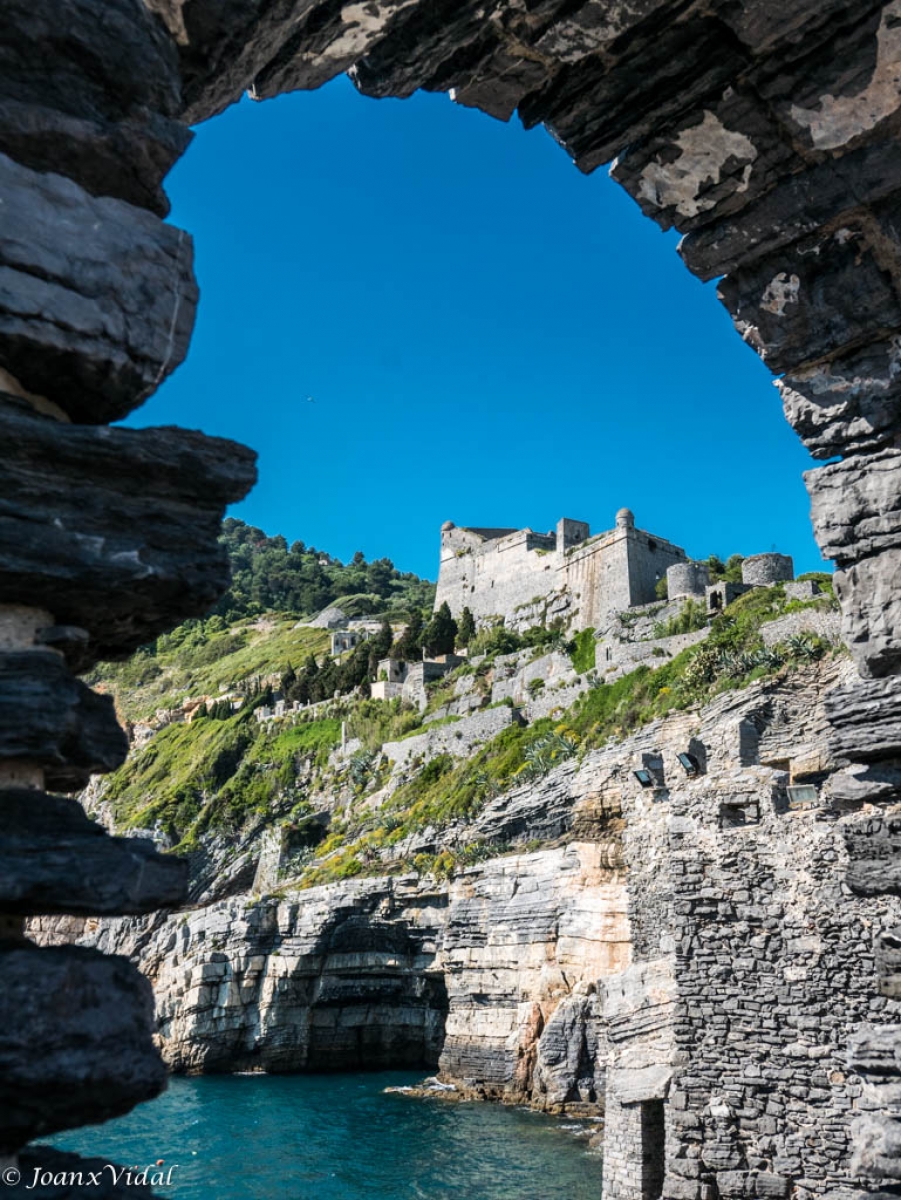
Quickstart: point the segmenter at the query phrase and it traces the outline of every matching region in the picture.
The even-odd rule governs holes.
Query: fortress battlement
[[[600,625],[605,615],[654,601],[657,585],[671,565],[688,562],[685,551],[667,540],[637,528],[630,509],[619,510],[613,530],[591,536],[589,523],[562,517],[553,531],[538,533],[530,528],[460,527],[446,521],[441,530],[441,555],[435,607],[446,601],[455,617],[467,606],[482,625],[502,616],[509,627],[533,622],[535,608],[552,606],[571,630]]]

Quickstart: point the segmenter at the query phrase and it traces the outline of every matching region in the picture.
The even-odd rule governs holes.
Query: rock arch
[[[831,704],[836,740],[854,797],[894,802],[901,791],[901,742],[896,715],[901,694],[901,145],[901,0],[491,0],[486,4],[437,0],[129,0],[5,0],[0,17],[0,411],[5,453],[0,460],[0,819],[3,823],[1,1029],[19,1029],[18,1040],[0,1032],[0,1096],[17,1115],[1,1133],[0,1154],[11,1154],[36,1133],[121,1111],[159,1086],[146,993],[137,975],[85,951],[37,950],[21,938],[26,914],[142,912],[173,900],[184,882],[151,855],[87,829],[70,802],[45,796],[44,786],[74,786],[91,771],[113,768],[124,753],[112,710],[73,677],[98,657],[121,656],[186,616],[202,612],[225,585],[227,568],[214,540],[223,506],[244,494],[254,479],[252,456],[241,447],[177,430],[129,431],[105,427],[144,401],[186,354],[197,297],[188,235],[165,224],[164,175],[189,141],[187,123],[212,116],[249,89],[258,99],[318,85],[345,70],[367,96],[405,96],[422,87],[498,117],[545,125],[585,172],[606,164],[649,217],[684,234],[679,253],[691,271],[716,285],[739,333],[778,375],[787,417],[816,458],[835,460],[807,474],[817,542],[838,565],[837,589],[861,680]],[[60,972],[69,974],[70,1020],[104,1085],[70,1109],[73,1063],[60,1055],[52,1087],[30,1067],[21,1049],[43,1038],[41,1003]],[[116,1001],[130,1063],[112,1059],[84,998],[102,979]],[[114,887],[85,882],[83,863],[91,855]],[[863,863],[892,856],[894,841],[858,850]],[[884,870],[872,887],[896,888],[893,874]]]

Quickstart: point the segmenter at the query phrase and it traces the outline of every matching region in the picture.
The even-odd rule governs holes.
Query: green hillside
[[[272,615],[228,624],[220,615],[184,626],[126,663],[97,674],[115,692],[122,711],[133,716],[148,716],[169,702],[214,695],[224,687],[241,695],[241,707],[206,703],[189,720],[165,725],[106,784],[104,796],[120,828],[157,828],[183,853],[199,849],[208,835],[235,842],[268,825],[278,824],[297,851],[296,867],[307,885],[370,871],[410,869],[452,871],[455,858],[446,849],[410,860],[398,845],[412,833],[469,819],[491,798],[526,780],[537,778],[564,760],[621,737],[673,709],[699,707],[719,693],[791,671],[843,650],[809,633],[795,636],[772,648],[763,644],[761,626],[788,611],[835,605],[829,594],[810,602],[788,601],[782,584],[746,593],[714,620],[708,638],[655,669],[644,665],[610,684],[599,682],[590,665],[585,634],[566,644],[576,669],[592,684],[571,707],[528,725],[512,724],[465,760],[443,755],[417,762],[387,799],[372,800],[391,772],[380,751],[383,744],[419,730],[425,714],[401,702],[368,699],[367,686],[276,722],[258,722],[255,709],[271,700],[267,680],[298,666],[309,654],[325,657],[327,635],[319,629],[296,628],[297,616]],[[466,680],[487,706],[495,658],[517,649],[528,660],[548,653],[548,630],[481,640],[486,651],[430,687],[429,713],[450,697],[456,680]],[[360,749],[343,759],[328,761],[342,738],[342,722],[347,737],[359,739]]]
[[[388,557],[368,562],[359,551],[348,564],[299,541],[289,546],[284,536],[270,537],[257,528],[230,517],[223,524],[222,542],[228,552],[232,570],[232,584],[208,618],[188,621],[137,652],[124,664],[99,663],[86,679],[94,688],[114,694],[122,719],[134,722],[151,718],[158,709],[179,707],[185,699],[233,690],[251,692],[268,677],[279,676],[289,668],[299,671],[311,654],[321,662],[330,642],[324,630],[303,627],[302,622],[335,603],[350,617],[366,617],[402,624],[412,616],[431,612],[436,585],[413,574],[399,572]],[[329,694],[341,683],[334,681]]]

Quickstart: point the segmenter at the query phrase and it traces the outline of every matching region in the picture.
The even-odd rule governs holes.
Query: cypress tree
[[[403,661],[412,662],[421,660],[423,640],[423,619],[420,610],[413,610],[404,633],[395,645],[392,651],[393,656]]]
[[[367,643],[368,655],[368,673],[371,678],[375,676],[379,662],[389,656],[393,641],[393,633],[389,622],[385,620],[382,624],[377,634]]]
[[[456,642],[459,647],[467,647],[474,636],[476,632],[476,628],[474,618],[471,611],[468,607],[464,607],[462,611],[460,620],[458,626]]]
[[[433,655],[441,655],[453,652],[458,630],[458,626],[451,613],[446,600],[433,615],[422,636],[422,642],[428,654]]]

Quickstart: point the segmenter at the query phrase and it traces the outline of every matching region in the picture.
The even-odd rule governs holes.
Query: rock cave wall
[[[378,0],[366,6],[330,0],[88,0],[7,0],[0,13],[0,416],[6,448],[0,516],[0,798],[3,860],[23,864],[0,879],[2,1154],[13,1155],[33,1136],[121,1112],[162,1087],[162,1069],[152,1047],[149,991],[133,967],[85,948],[36,947],[23,937],[24,916],[137,914],[174,903],[184,884],[176,868],[83,822],[73,804],[44,789],[74,790],[92,773],[114,768],[126,751],[111,708],[75,678],[98,657],[118,657],[187,616],[203,612],[225,585],[225,563],[215,541],[222,510],[253,484],[253,456],[236,445],[175,429],[132,431],[107,426],[142,403],[186,354],[197,296],[189,235],[166,224],[162,179],[189,141],[188,123],[214,115],[249,89],[258,99],[318,85],[345,70],[367,96],[407,96],[418,88],[450,92],[458,103],[547,127],[584,172],[605,164],[651,219],[685,234],[679,251],[690,270],[716,287],[740,334],[777,374],[787,417],[815,457],[839,459],[806,474],[818,544],[836,564],[845,633],[860,673],[829,709],[842,803],[885,807],[856,831],[852,860],[824,858],[812,890],[845,873],[829,903],[887,905],[898,892],[896,804],[901,780],[901,586],[898,209],[901,180],[901,2],[733,0],[502,0],[484,5]],[[870,1089],[854,1162],[871,1177],[897,1179],[897,1028],[866,1024],[866,1004],[855,1002],[857,1068]],[[666,1129],[666,1180],[652,1154],[642,1163],[641,1194],[708,1197],[712,1185],[689,1173],[674,1184],[677,1120],[671,1092],[662,1117],[659,1096],[620,1102],[634,1139]],[[742,1143],[742,1121],[758,1121],[726,1097],[699,1116],[704,1145]],[[775,1188],[755,1155],[735,1165],[726,1151],[704,1163],[720,1188]],[[115,1011],[115,1039],[91,998],[99,987]],[[695,1018],[676,1001],[675,1054],[688,1051],[679,1031]],[[882,990],[891,993],[893,942],[881,948]],[[718,894],[706,858],[696,885]],[[778,880],[761,847],[760,880]],[[66,996],[65,1016],[46,1007],[54,993]],[[701,938],[698,912],[683,936]],[[715,943],[723,916],[708,912]],[[63,1051],[76,1037],[81,1057]]]

